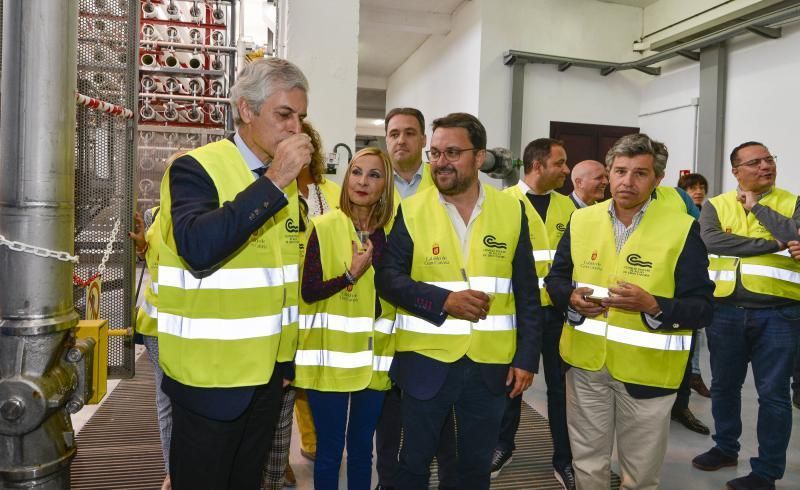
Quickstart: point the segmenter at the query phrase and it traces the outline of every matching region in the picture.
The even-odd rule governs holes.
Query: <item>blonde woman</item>
[[[390,222],[393,212],[393,172],[388,157],[378,148],[366,148],[355,154],[345,175],[338,209],[314,219],[306,250],[301,288],[300,337],[296,358],[296,387],[305,387],[317,432],[317,452],[314,473],[315,488],[319,490],[337,489],[343,449],[347,447],[347,470],[348,490],[367,490],[371,488],[372,457],[372,440],[385,395],[390,386],[388,373],[394,349],[391,327],[395,309],[378,298],[374,283],[374,266],[380,259],[386,244],[385,226]]]

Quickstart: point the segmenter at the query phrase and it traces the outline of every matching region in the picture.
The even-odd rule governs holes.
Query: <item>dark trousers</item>
[[[466,490],[477,489],[489,489],[491,460],[507,398],[505,393],[496,394],[489,391],[482,379],[479,365],[464,357],[451,365],[444,383],[439,392],[431,400],[419,400],[404,392],[402,400],[402,421],[403,439],[399,455],[398,468],[394,479],[396,488],[404,490],[427,490],[430,475],[429,466],[439,447],[440,437],[448,416],[453,412],[456,430],[458,479],[457,488]]]
[[[749,309],[716,304],[712,323],[707,329],[712,375],[711,395],[715,432],[713,438],[718,448],[727,455],[737,456],[740,449],[739,438],[742,432],[741,411],[741,389],[747,373],[748,363],[751,363],[759,405],[757,421],[758,456],[750,459],[752,472],[770,481],[782,478],[786,464],[786,453],[791,432],[792,420],[789,380],[792,374],[800,321],[800,304],[777,309]]]
[[[792,389],[796,391],[800,390],[800,337],[798,337],[797,348],[795,356],[794,370],[793,374]]]
[[[548,421],[554,449],[552,463],[554,467],[562,468],[572,463],[572,457],[566,419],[566,397],[565,374],[559,349],[559,345],[563,324],[563,316],[553,307],[542,307],[545,317],[542,344],[542,361],[547,390]],[[515,447],[514,441],[519,425],[521,413],[522,396],[509,400],[502,421],[500,437],[496,445],[497,449],[514,451]]]
[[[692,333],[692,340],[690,348],[689,355],[683,379],[678,389],[676,398],[672,410],[682,410],[688,408],[689,400],[691,394],[690,383],[690,378],[692,373],[691,360],[695,351],[698,338],[698,331],[694,330]]]
[[[352,392],[326,392],[308,389],[306,391],[313,418],[317,436],[317,452],[314,467],[314,488],[318,490],[335,490],[339,488],[339,474],[344,449],[347,448],[347,489],[352,490],[371,490],[373,439],[377,423],[385,397],[385,392],[368,389]]]
[[[377,461],[376,466],[379,482],[382,486],[391,488],[395,487],[394,476],[397,469],[401,440],[401,404],[402,396],[401,391],[397,386],[393,386],[387,394],[376,432],[376,447]],[[452,416],[449,416],[442,430],[439,447],[436,453],[440,490],[457,489],[457,472],[455,430]]]
[[[170,454],[170,474],[173,490],[205,489],[259,490],[264,462],[271,445],[273,431],[277,421],[282,393],[281,376],[273,376],[269,383],[255,388],[250,404],[239,417],[231,421],[219,421],[201,416],[173,401],[172,408],[173,421]]]

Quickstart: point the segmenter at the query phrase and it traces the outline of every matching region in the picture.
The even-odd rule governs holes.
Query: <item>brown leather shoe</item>
[[[284,485],[287,487],[295,487],[297,484],[296,478],[291,466],[287,464],[287,467],[284,476]]]
[[[700,374],[691,374],[689,382],[690,388],[697,392],[701,396],[708,398],[710,398],[710,394],[709,390],[705,384]]]
[[[693,415],[689,408],[684,409],[676,410],[672,410],[671,415],[671,419],[677,421],[690,430],[703,435],[710,435],[710,429]]]

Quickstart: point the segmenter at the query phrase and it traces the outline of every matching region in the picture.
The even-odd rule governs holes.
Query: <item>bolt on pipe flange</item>
[[[67,361],[74,363],[78,362],[83,358],[83,354],[80,349],[76,348],[71,348],[67,353],[66,357]]]
[[[25,405],[21,400],[14,398],[7,400],[0,407],[0,415],[6,420],[11,422],[19,419],[24,413],[25,409]]]

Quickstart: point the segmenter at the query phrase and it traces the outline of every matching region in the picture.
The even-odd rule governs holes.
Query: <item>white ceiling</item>
[[[450,16],[462,2],[471,0],[406,0],[398,2],[397,0],[361,0],[360,5],[359,50],[359,77],[364,76],[386,78],[395,70],[432,34],[445,34],[449,32]]]

